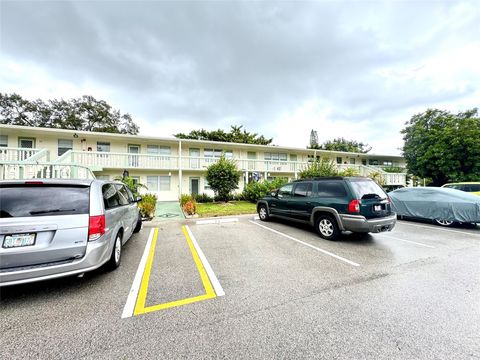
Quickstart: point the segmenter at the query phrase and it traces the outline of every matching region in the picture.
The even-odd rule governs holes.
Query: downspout
[[[180,198],[182,194],[182,184],[183,180],[182,175],[182,144],[180,139],[179,142],[179,155],[178,160],[179,178],[179,191],[178,198]]]

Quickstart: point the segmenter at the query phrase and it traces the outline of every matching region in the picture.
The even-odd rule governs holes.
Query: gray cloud
[[[143,2],[105,1],[50,2],[1,1],[1,46],[4,56],[19,62],[33,63],[45,69],[51,78],[77,83],[91,82],[110,91],[115,106],[158,125],[176,120],[195,122],[201,127],[228,127],[225,118],[235,119],[252,130],[271,136],[276,136],[275,120],[285,113],[294,111],[310,100],[317,100],[331,108],[331,121],[368,121],[377,128],[391,129],[387,119],[399,117],[406,109],[439,105],[467,97],[478,92],[479,75],[462,77],[463,86],[446,86],[438,80],[434,69],[419,79],[415,71],[429,65],[429,59],[445,54],[453,47],[478,43],[480,17],[474,3],[428,2],[277,2],[181,2],[147,1]],[[308,133],[298,142],[299,146],[306,144]],[[410,81],[401,81],[410,75]],[[316,124],[302,124],[312,127]]]

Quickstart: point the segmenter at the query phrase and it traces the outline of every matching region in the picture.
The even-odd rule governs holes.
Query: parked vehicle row
[[[141,198],[134,198],[130,190],[121,182],[108,182],[97,180],[58,180],[47,179],[27,181],[0,181],[0,286],[18,284],[70,275],[79,274],[96,269],[105,264],[110,269],[116,269],[120,263],[123,245],[128,241],[134,232],[140,231],[142,225],[137,203]]]

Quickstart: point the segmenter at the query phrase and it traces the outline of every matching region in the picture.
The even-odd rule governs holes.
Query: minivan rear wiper
[[[379,199],[381,198],[378,194],[374,193],[366,193],[368,194],[364,194],[361,199]]]
[[[51,209],[47,210],[31,211],[29,213],[32,215],[36,215],[50,213],[65,212],[69,212],[77,210],[75,209]]]

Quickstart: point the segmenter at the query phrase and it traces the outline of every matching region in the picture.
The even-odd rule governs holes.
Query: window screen
[[[58,156],[60,156],[67,152],[68,150],[72,150],[73,148],[73,140],[65,139],[58,139]]]
[[[156,176],[147,176],[147,187],[149,191],[158,191],[158,177]]]
[[[170,176],[159,176],[159,190],[162,191],[170,191]]]
[[[97,142],[97,151],[100,152],[110,152],[110,143],[108,142]]]
[[[8,135],[0,135],[0,147],[8,147]]]

